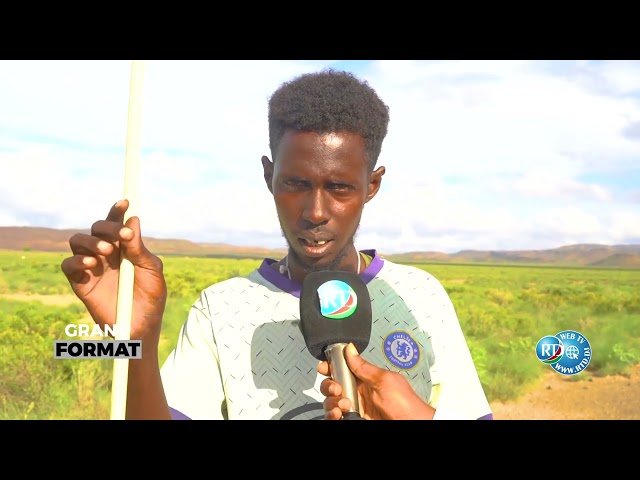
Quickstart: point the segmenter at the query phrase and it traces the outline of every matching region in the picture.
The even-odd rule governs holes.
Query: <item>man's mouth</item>
[[[300,238],[301,243],[304,245],[315,247],[321,246],[327,244],[331,240],[310,240],[302,238]]]
[[[315,240],[303,238],[298,239],[306,254],[311,257],[320,257],[324,256],[328,249],[332,241],[333,240],[327,239]]]

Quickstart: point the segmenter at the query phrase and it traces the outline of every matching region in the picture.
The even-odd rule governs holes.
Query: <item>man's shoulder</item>
[[[405,278],[409,280],[413,279],[421,281],[432,281],[439,284],[440,282],[427,268],[420,268],[412,265],[397,263],[384,258],[384,266],[379,273],[379,277],[394,277]]]
[[[240,276],[235,276],[212,284],[202,290],[199,296],[192,305],[193,310],[200,321],[210,322],[218,328],[222,328],[226,325],[251,325],[251,328],[255,328],[265,322],[284,316],[288,318],[293,316],[298,312],[297,299],[289,293],[271,284],[261,274],[257,268],[248,274]]]
[[[252,289],[262,287],[265,283],[263,278],[259,273],[257,268],[247,274],[234,276],[211,284],[203,290],[205,292],[210,295],[217,295],[222,294],[226,296],[236,293],[241,294],[247,293],[247,289]]]
[[[444,286],[439,279],[425,268],[384,260],[384,265],[372,281],[373,292],[391,290],[395,292],[404,298],[428,297],[433,301],[450,297]]]
[[[267,305],[284,301],[285,298],[290,296],[288,293],[273,285],[261,274],[259,269],[255,269],[247,274],[235,276],[212,284],[202,290],[194,305],[203,312],[207,311],[212,314],[216,312],[225,312],[230,309],[236,309],[240,307],[244,309],[257,305]]]

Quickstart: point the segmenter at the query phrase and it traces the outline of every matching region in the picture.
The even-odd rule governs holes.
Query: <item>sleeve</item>
[[[174,419],[226,419],[226,402],[219,369],[219,358],[208,310],[204,307],[202,299],[205,295],[204,291],[200,298],[190,309],[187,320],[181,328],[175,348],[167,358],[160,370],[164,389]]]
[[[448,294],[442,285],[438,283],[438,304],[441,308],[438,312],[439,321],[436,321],[438,339],[433,339],[433,345],[435,356],[432,372],[433,390],[429,404],[436,409],[434,420],[449,419],[473,420],[478,419],[492,419],[491,409],[477,372],[472,356],[465,338],[453,304]]]

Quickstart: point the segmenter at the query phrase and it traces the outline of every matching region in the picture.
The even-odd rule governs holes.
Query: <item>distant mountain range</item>
[[[480,263],[503,264],[532,264],[566,266],[606,267],[617,268],[640,268],[640,245],[616,245],[578,244],[543,250],[491,250],[487,251],[475,250],[466,250],[451,254],[436,252],[411,252],[396,254],[383,255],[391,260],[406,263]],[[153,253],[161,255],[223,257],[248,258],[279,257],[285,254],[285,249],[269,249],[257,247],[244,247],[226,244],[199,243],[180,239],[164,239],[145,237],[144,242]],[[88,233],[87,230],[70,230],[35,227],[0,227],[0,250],[25,250],[59,252],[69,252],[69,238],[74,234],[80,232]]]
[[[531,264],[565,266],[600,267],[623,268],[640,268],[640,245],[611,245],[589,244],[576,244],[551,249],[539,250],[523,250],[503,251],[491,250],[487,251],[471,250],[466,250],[451,254],[436,252],[411,252],[395,255],[390,255],[389,258],[402,263],[432,263],[436,262],[451,263],[480,263],[503,264]]]

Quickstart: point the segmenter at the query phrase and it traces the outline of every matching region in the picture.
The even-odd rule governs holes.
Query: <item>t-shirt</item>
[[[165,392],[174,419],[323,419],[324,414],[319,386],[325,377],[317,372],[318,360],[309,353],[300,329],[299,301],[301,285],[276,271],[271,265],[277,261],[268,257],[251,273],[214,284],[203,290],[192,306],[179,335],[176,347],[163,364],[161,372]],[[372,311],[372,328],[369,344],[360,354],[367,361],[405,376],[419,396],[437,410],[436,418],[480,419],[493,417],[452,303],[441,283],[429,273],[421,269],[384,260],[373,250],[363,250],[372,260],[360,274],[370,292]]]

